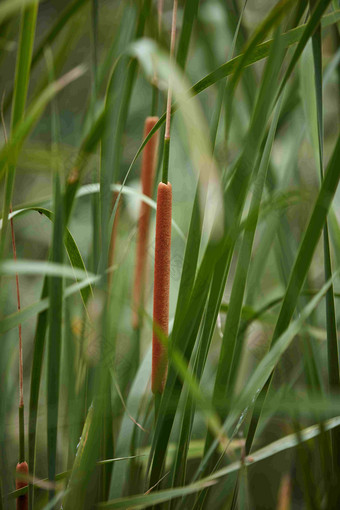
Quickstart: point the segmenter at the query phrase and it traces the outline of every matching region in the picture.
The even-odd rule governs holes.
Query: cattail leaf
[[[189,0],[185,2],[182,23],[182,28],[180,34],[178,43],[178,47],[176,57],[177,62],[180,68],[185,69],[189,48],[190,41],[194,22],[197,16],[198,10],[199,0]]]
[[[142,362],[134,379],[126,404],[126,408],[129,414],[125,413],[116,446],[116,455],[124,457],[130,452],[131,444],[133,435],[136,425],[130,417],[137,417],[142,399],[150,379],[151,353],[151,346],[147,352]],[[130,463],[118,463],[114,468],[112,472],[109,499],[114,499],[123,495],[124,488]]]
[[[275,328],[272,341],[275,342],[276,338],[286,329],[290,321],[295,310],[302,286],[306,278],[310,263],[312,258],[323,227],[327,217],[328,212],[340,178],[340,136],[339,136],[330,161],[310,219],[299,249],[290,277]],[[252,443],[255,433],[258,419],[254,419],[254,426],[248,436],[248,442],[249,448]],[[267,393],[267,387],[262,390],[264,397]]]
[[[100,181],[101,189],[100,193],[101,197],[100,201],[101,207],[101,271],[106,267],[107,255],[109,247],[108,228],[111,200],[110,185],[120,180],[119,174],[119,170],[121,158],[121,142],[125,127],[126,120],[137,69],[137,61],[132,61],[128,56],[121,54],[119,59],[116,64],[109,83],[106,96],[107,126],[102,140],[101,153],[101,160]],[[144,0],[140,9],[137,21],[137,25],[133,34],[132,30],[122,32],[119,45],[123,50],[133,38],[140,38],[144,31],[145,21],[150,10],[151,4],[150,0]],[[118,204],[121,196],[118,196],[116,207]]]
[[[38,9],[38,2],[36,1],[22,11],[20,29],[20,36],[16,64],[16,68],[14,84],[14,94],[12,106],[11,125],[11,136],[20,124],[24,116],[30,74],[31,60],[32,55]],[[14,186],[17,154],[13,152],[7,163],[6,179],[5,188],[3,210],[2,214],[3,222],[0,239],[0,256],[2,257],[4,252],[7,230],[7,226],[8,216],[12,201],[12,197]]]
[[[317,134],[317,143],[318,151],[316,155],[316,165],[319,169],[321,181],[322,182],[324,173],[323,164],[324,147],[323,90],[322,51],[321,29],[320,24],[312,36],[312,46],[315,77],[315,89],[316,107],[317,115],[315,121],[311,124],[315,127]],[[340,386],[339,354],[337,330],[336,312],[334,298],[334,289],[332,284],[326,295],[326,317],[327,339],[328,363],[328,380],[331,391],[338,391]],[[324,272],[326,281],[330,279],[332,275],[332,266],[329,237],[328,222],[327,217],[323,229]],[[337,460],[340,453],[340,428],[331,433],[332,441],[333,471],[334,478],[337,478],[339,474],[339,468]],[[339,490],[336,490],[337,494],[332,495],[333,501],[337,501],[340,496]],[[311,9],[315,7],[315,0],[310,0]]]
[[[44,298],[39,301],[22,309],[18,312],[11,314],[0,320],[0,334],[8,331],[18,326],[19,323],[23,323],[30,318],[48,309],[50,304],[46,293]],[[83,289],[98,283],[100,282],[101,277],[97,275],[87,276],[87,278],[83,272],[84,279],[66,288],[64,292],[64,297],[66,298],[78,293]],[[55,275],[63,275],[62,271],[60,271],[60,267],[55,267],[51,272]],[[71,275],[68,271],[65,275]],[[14,273],[15,275],[15,268],[13,268]],[[36,271],[38,271],[37,267]]]
[[[217,471],[212,475],[195,484],[191,484],[184,487],[160,491],[156,493],[152,493],[147,495],[143,494],[115,500],[103,503],[98,507],[103,508],[144,508],[150,505],[160,503],[176,497],[179,497],[202,490],[205,484],[219,479],[241,469],[241,462],[237,461],[224,468]],[[245,465],[251,466],[278,453],[294,447],[299,443],[296,434],[292,434],[274,442],[255,452],[250,456],[245,458]],[[302,430],[300,436],[302,441],[307,441],[319,435],[320,433],[320,428],[318,424]],[[340,418],[336,417],[326,422],[325,426],[325,430],[330,430],[338,426],[340,422]]]

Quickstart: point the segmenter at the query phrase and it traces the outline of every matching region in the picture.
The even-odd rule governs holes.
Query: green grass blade
[[[19,323],[23,323],[30,318],[48,309],[50,304],[49,300],[47,297],[39,301],[22,309],[18,312],[11,314],[0,320],[0,334],[4,333],[18,326]],[[78,293],[83,289],[95,284],[99,284],[101,277],[96,275],[91,275],[78,283],[70,285],[64,292],[64,297],[66,298]],[[60,275],[60,266],[54,269],[53,273]],[[16,268],[13,266],[11,274],[15,274]],[[70,272],[66,276],[70,277]],[[36,270],[36,274],[38,274]]]
[[[188,92],[188,95],[194,96],[213,85],[220,80],[234,73],[243,55],[240,55],[227,62],[195,84]],[[82,153],[89,152],[98,143],[99,139],[103,132],[107,120],[105,110],[102,110],[98,116],[96,123],[92,127],[91,131],[84,141]],[[245,60],[243,67],[251,65],[265,58],[269,55],[270,49],[273,43],[273,39],[266,42],[259,44],[249,56]],[[304,31],[306,24],[291,30],[282,35],[283,46],[286,48],[298,42]],[[129,174],[135,162],[147,143],[157,130],[162,126],[165,121],[165,112],[149,134],[143,141],[132,160],[127,174]],[[321,20],[322,27],[326,27],[335,23],[340,19],[340,10],[323,17]],[[73,187],[79,185],[79,175],[69,186],[68,193],[73,197]],[[175,113],[178,105],[174,104],[172,108],[172,113]],[[80,161],[81,161],[83,154],[81,154]],[[0,177],[1,175],[1,165],[0,167]]]
[[[121,142],[125,127],[131,96],[136,74],[138,61],[136,59],[131,61],[130,57],[124,55],[116,65],[109,84],[106,97],[106,108],[108,117],[108,121],[102,141],[101,154],[101,167],[100,174],[101,194],[100,198],[101,212],[101,271],[105,270],[107,263],[107,257],[109,246],[109,229],[108,229],[112,199],[110,188],[111,184],[118,182],[120,178],[119,172],[122,150]],[[137,39],[141,37],[144,31],[145,22],[151,7],[151,0],[145,0],[141,5],[134,36]],[[132,40],[132,33],[123,34],[123,38],[121,44],[123,49]]]
[[[281,94],[287,81],[289,78],[309,39],[317,28],[323,15],[330,3],[330,0],[319,0],[316,5],[308,22],[303,32],[293,55],[289,64],[288,68],[286,72],[280,88],[279,95]]]
[[[12,16],[18,11],[25,8],[29,9],[35,5],[39,4],[39,0],[4,0],[0,8],[0,23]]]
[[[19,43],[16,64],[14,92],[11,120],[11,136],[20,122],[22,121],[24,114],[27,97],[31,63],[38,7],[38,3],[36,0],[32,5],[22,10]],[[11,204],[15,178],[16,164],[16,155],[14,152],[8,163],[6,175],[5,189],[3,209],[3,223],[0,240],[0,256],[3,256],[6,240],[8,216]]]
[[[279,335],[287,328],[295,310],[299,296],[309,268],[315,249],[328,214],[329,209],[339,181],[340,175],[340,136],[339,136],[330,161],[310,219],[298,252],[290,277],[284,298],[276,324],[272,340],[274,344]],[[248,435],[247,440],[248,452],[253,441],[258,420],[254,417],[252,430]],[[263,393],[265,396],[268,388],[264,388]]]
[[[133,434],[137,425],[130,419],[137,416],[140,404],[150,378],[149,368],[151,363],[151,349],[149,348],[140,366],[133,383],[126,403],[126,407],[129,414],[125,413],[117,442],[116,451],[117,457],[126,456],[130,451]],[[114,499],[123,495],[124,486],[128,477],[129,463],[120,463],[115,466],[112,472],[109,499]]]
[[[172,338],[173,345],[183,352],[185,358],[189,358],[192,351],[208,290],[208,285],[211,278],[211,270],[207,278],[208,268],[215,267],[223,273],[233,245],[235,232],[244,203],[246,194],[254,164],[257,150],[261,143],[267,118],[271,107],[271,102],[269,98],[273,98],[275,91],[272,85],[272,78],[270,72],[268,72],[259,97],[248,134],[248,141],[244,144],[247,148],[239,158],[234,177],[229,186],[225,199],[227,213],[225,217],[226,227],[225,239],[219,245],[215,243],[208,247],[197,275],[190,302],[185,311],[184,316],[191,317],[190,324],[183,320],[178,330],[173,329]],[[153,485],[159,479],[169,436],[174,418],[174,414],[181,390],[181,385],[175,369],[173,373],[170,366],[167,386],[162,401],[160,413],[162,415],[156,426],[152,452],[154,456],[150,485]],[[222,278],[218,277],[216,314],[218,313],[222,297],[226,276]],[[187,339],[184,345],[181,339]],[[270,71],[275,72],[275,65]],[[181,345],[176,344],[181,341]]]
[[[186,66],[186,64],[191,36],[193,25],[198,13],[199,1],[197,0],[189,0],[185,2],[182,24],[182,27],[178,43],[177,53],[176,57],[178,65],[184,70]]]
[[[35,471],[35,460],[36,440],[37,420],[38,414],[39,396],[44,352],[46,329],[47,331],[48,317],[48,309],[47,308],[39,313],[34,339],[33,354],[31,373],[29,409],[28,432],[28,462],[30,467],[30,471],[34,477]],[[30,510],[33,510],[34,506],[34,492],[33,487],[30,483],[29,488],[29,506]],[[41,301],[45,300],[48,295],[48,280],[45,278],[41,296]]]
[[[24,117],[14,130],[12,136],[9,141],[8,146],[3,147],[0,152],[0,180],[2,179],[7,161],[12,161],[22,144],[33,128],[36,123],[39,119],[48,103],[52,100],[55,95],[71,82],[77,79],[84,74],[85,70],[84,66],[79,66],[66,74],[54,83],[48,86],[32,105],[28,109]],[[2,215],[4,219],[6,216]]]
[[[269,163],[270,155],[274,139],[282,101],[277,105],[266,143],[258,173],[255,183],[253,196],[243,238],[227,314],[223,340],[215,383],[214,395],[218,402],[228,401],[232,398],[235,381],[235,376],[242,350],[242,342],[236,342],[240,324],[241,313],[250,262],[252,249],[262,196]]]
[[[302,328],[306,320],[317,306],[336,276],[335,272],[333,278],[326,283],[318,293],[308,304],[302,311],[298,319],[291,323],[287,329],[281,334],[273,346],[261,361],[238,396],[237,401],[233,402],[232,408],[228,416],[223,425],[223,430],[227,435],[228,439],[226,447],[227,449],[231,440],[238,431],[247,414],[249,408],[259,394],[267,388],[267,381],[283,354],[289,346],[295,336]],[[217,446],[217,439],[212,444],[201,462],[199,467],[195,473],[194,480],[202,473],[209,459]],[[261,399],[258,405],[260,411],[263,406],[263,402]]]
[[[45,48],[52,45],[52,44],[57,38],[60,33],[74,15],[78,13],[79,9],[89,0],[74,0],[67,5],[58,18],[43,37],[41,41],[39,41],[33,54],[31,64],[31,72],[41,60]],[[13,89],[8,92],[4,104],[4,111],[6,112],[12,98],[13,93]]]
[[[334,289],[331,285],[326,295],[326,316],[327,338],[328,366],[328,380],[331,391],[337,391],[340,386],[339,357],[336,316],[334,297]],[[315,77],[315,88],[317,112],[317,120],[318,146],[319,166],[321,181],[323,180],[323,152],[324,140],[323,117],[323,98],[322,94],[323,88],[322,61],[322,51],[321,28],[322,27],[318,26],[312,37],[313,54]],[[325,278],[326,281],[332,277],[332,268],[328,227],[328,223],[326,218],[323,233],[324,266]],[[335,477],[339,472],[338,464],[337,460],[340,452],[340,436],[339,429],[331,432],[332,442],[333,466]],[[310,4],[313,9],[315,2],[311,0]]]
[[[49,327],[49,335],[47,347],[47,451],[48,477],[51,482],[55,482],[57,455],[58,419],[59,413],[59,390],[62,334],[63,306],[63,277],[53,276],[49,278],[49,289],[50,303],[48,323]],[[62,189],[59,168],[57,167],[54,171],[53,179],[54,197],[54,216],[51,253],[50,257],[52,262],[59,264],[63,264],[63,254],[64,222]],[[53,100],[52,105],[52,156],[58,151],[59,137],[59,129],[56,104]],[[54,64],[51,50],[46,56],[47,60],[47,65],[49,69],[50,81],[54,82]],[[55,489],[49,490],[49,500],[53,499],[55,495]]]

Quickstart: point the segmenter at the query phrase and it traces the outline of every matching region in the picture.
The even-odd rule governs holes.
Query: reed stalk
[[[133,295],[133,310],[132,325],[135,330],[140,326],[141,320],[141,311],[143,310],[147,269],[147,254],[149,238],[150,206],[142,201],[140,209],[137,238],[136,259]],[[155,173],[157,149],[158,145],[158,132],[149,140],[144,149],[142,164],[141,180],[142,186],[142,193],[150,198],[152,197],[153,185]],[[144,140],[157,122],[159,117],[147,117],[145,121],[144,130]]]
[[[27,478],[29,473],[28,466],[27,462],[24,461],[17,464],[16,469],[17,478],[16,479],[16,489],[18,490],[23,488],[28,485],[26,478]],[[24,493],[26,494],[21,495],[17,498],[16,505],[17,510],[28,510],[28,493]]]
[[[167,101],[165,134],[164,139],[164,149],[162,181],[158,186],[157,199],[156,224],[155,257],[154,284],[153,327],[152,378],[152,392],[156,395],[162,394],[164,389],[167,373],[168,358],[167,353],[167,349],[164,344],[164,340],[160,338],[160,333],[167,337],[168,333],[169,313],[170,275],[171,241],[172,193],[172,187],[168,180],[170,140],[171,107],[172,95],[171,78],[169,78]],[[172,61],[174,55],[176,34],[177,0],[174,0],[173,7],[170,50],[170,61]],[[157,416],[157,410],[159,403],[158,396],[155,401],[155,413]]]

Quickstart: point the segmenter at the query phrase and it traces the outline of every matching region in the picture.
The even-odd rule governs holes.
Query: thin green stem
[[[168,183],[168,176],[169,162],[170,142],[170,138],[165,138],[164,141],[163,161],[162,180],[163,183],[166,184]]]
[[[158,88],[156,83],[155,82],[152,86],[152,97],[151,114],[152,116],[156,116],[158,111],[159,95],[159,93]]]
[[[19,408],[19,461],[20,463],[25,461],[25,444],[24,423],[24,405],[20,405]]]

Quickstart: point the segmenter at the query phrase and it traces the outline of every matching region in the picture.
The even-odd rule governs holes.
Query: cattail
[[[155,259],[154,282],[154,295],[153,318],[154,323],[153,340],[152,365],[152,390],[154,394],[162,393],[164,386],[167,373],[167,350],[161,337],[160,332],[166,336],[168,335],[169,310],[170,269],[171,231],[172,201],[172,187],[170,183],[166,184],[162,182],[158,186],[157,201],[156,224]]]
[[[154,282],[153,328],[152,376],[152,392],[156,395],[162,394],[164,387],[167,374],[168,357],[167,349],[161,336],[168,336],[170,276],[171,236],[172,201],[172,187],[168,180],[170,141],[171,107],[172,95],[171,80],[169,77],[169,82],[167,98],[166,119],[164,142],[162,181],[158,186],[156,218],[155,259]],[[174,56],[176,29],[176,21],[178,0],[174,0],[173,5],[170,50],[170,60],[173,60]],[[157,416],[158,399],[155,399],[155,416]]]
[[[149,234],[150,206],[142,201],[140,210],[137,239],[136,260],[133,296],[133,313],[132,324],[134,329],[139,328],[139,313],[144,304],[144,296],[147,268],[147,250]],[[156,162],[156,158],[158,142],[158,131],[151,138],[145,146],[143,154],[141,177],[142,187],[142,193],[147,196],[151,197],[152,193]],[[145,121],[144,130],[144,140],[157,122],[159,117],[147,117]]]
[[[28,484],[26,480],[22,479],[23,478],[28,477],[28,466],[27,462],[22,462],[17,464],[16,468],[16,472],[18,476],[16,480],[16,488],[17,490],[27,486]],[[16,505],[17,510],[27,510],[28,508],[28,493],[25,493],[27,494],[22,495],[17,498],[17,507]]]

